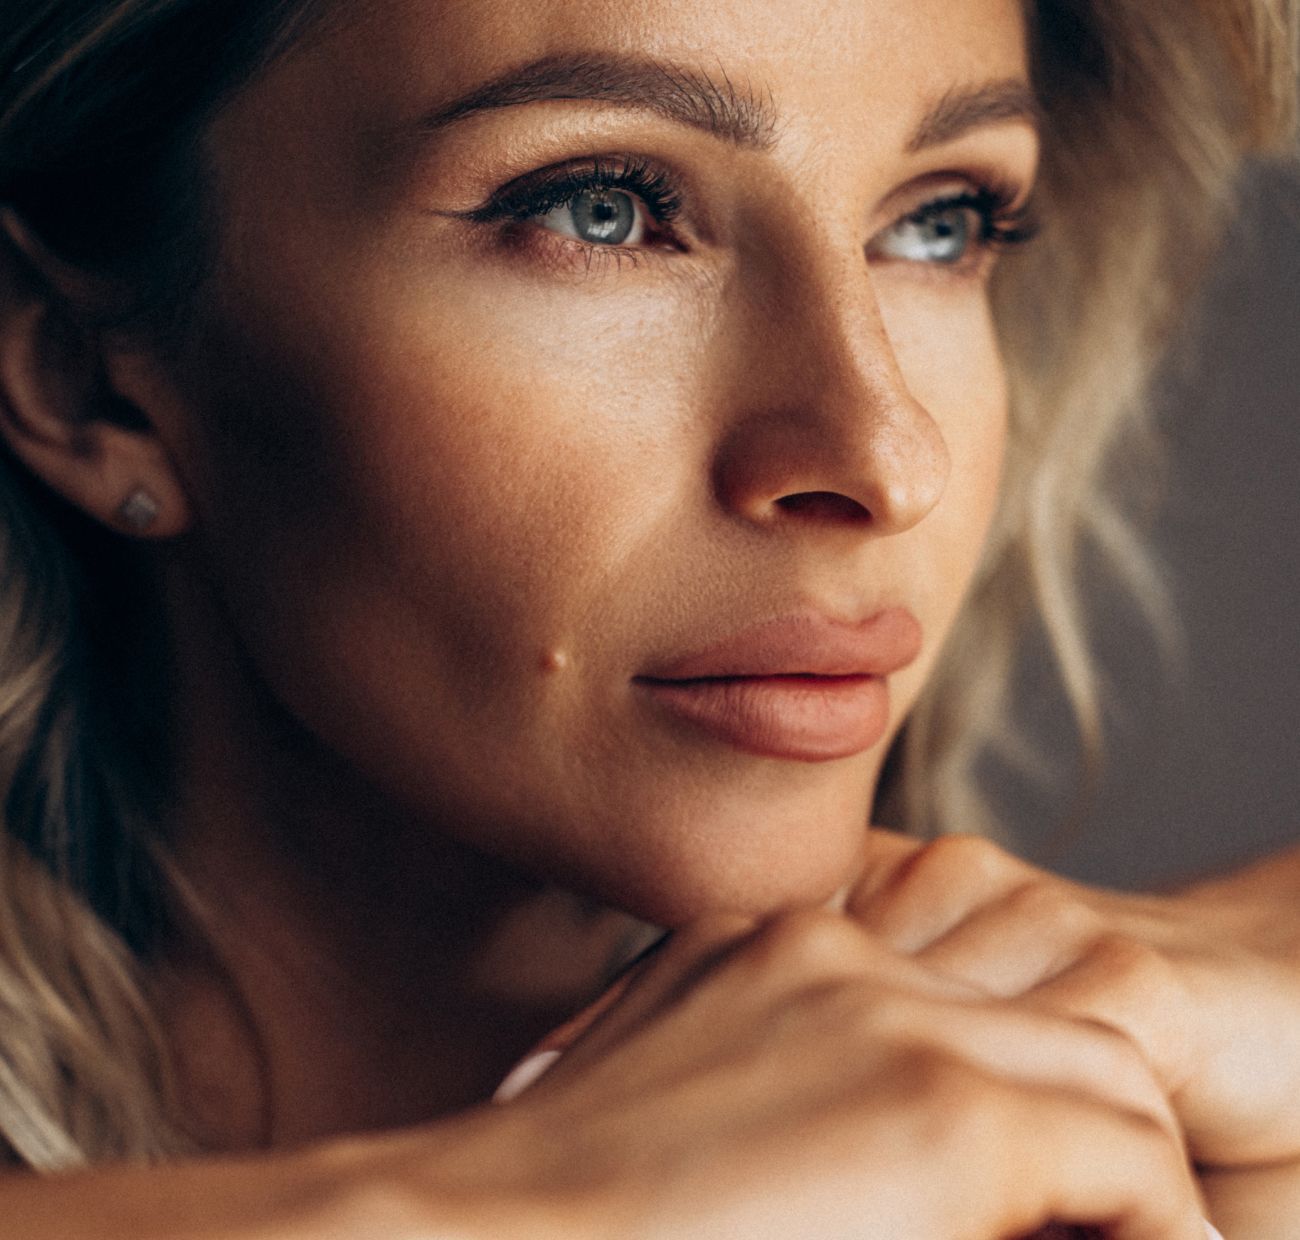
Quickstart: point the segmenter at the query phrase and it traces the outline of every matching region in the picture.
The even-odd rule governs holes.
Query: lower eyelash
[[[510,227],[505,234],[508,244],[527,254],[532,260],[559,274],[578,272],[586,275],[609,270],[618,271],[639,266],[645,259],[656,256],[656,251],[624,246],[596,245],[556,234],[548,234],[540,244],[535,230]]]

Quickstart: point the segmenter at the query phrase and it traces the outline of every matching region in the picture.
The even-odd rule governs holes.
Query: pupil
[[[957,262],[963,255],[969,243],[970,219],[965,211],[954,211],[943,215],[932,217],[928,222],[928,238],[933,248],[932,254],[935,259],[942,262]]]
[[[570,207],[576,233],[582,240],[603,245],[618,245],[625,242],[636,226],[636,211],[631,195],[617,191],[605,190],[601,191],[586,191],[574,198]]]

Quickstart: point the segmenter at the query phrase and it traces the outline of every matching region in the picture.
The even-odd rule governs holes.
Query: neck
[[[185,670],[175,691],[186,705],[174,839],[178,871],[189,892],[187,925],[159,976],[160,999],[175,1042],[183,1120],[203,1144],[225,1148],[291,1144],[328,1135],[418,1123],[485,1100],[515,1061],[538,1039],[599,993],[637,935],[636,922],[539,884],[458,842],[435,824],[410,819],[289,719],[259,686],[235,651],[190,617],[171,631],[189,635],[176,663]]]

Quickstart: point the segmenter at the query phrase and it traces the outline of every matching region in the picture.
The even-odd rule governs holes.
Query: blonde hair
[[[1041,626],[1080,734],[1085,784],[1095,777],[1101,751],[1102,701],[1081,598],[1080,559],[1091,550],[1134,595],[1158,631],[1172,637],[1161,583],[1117,497],[1106,486],[1107,468],[1121,451],[1153,465],[1148,396],[1154,370],[1232,215],[1243,160],[1250,155],[1291,155],[1296,116],[1297,15],[1290,0],[1031,0],[1027,4],[1037,88],[1045,117],[1044,160],[1037,194],[1044,228],[1032,247],[1003,261],[994,286],[994,304],[1010,378],[1012,431],[1000,510],[972,595],[900,743],[890,809],[900,824],[921,835],[955,831],[1003,834],[978,774],[980,763],[999,754],[1021,768],[1036,757],[1028,740],[1014,728],[1011,697],[1019,652],[1031,622]]]
[[[1075,582],[1079,547],[1090,538],[1141,579],[1141,558],[1099,485],[1107,452],[1140,414],[1154,359],[1231,209],[1233,183],[1244,156],[1284,145],[1293,121],[1296,21],[1290,0],[1041,0],[1027,5],[1048,139],[1040,200],[1046,227],[1037,245],[1004,263],[994,292],[1013,385],[1013,430],[1004,499],[981,573],[938,672],[900,741],[898,791],[910,822],[927,829],[987,825],[973,765],[1001,736],[1017,635],[1027,615],[1042,617],[1085,737],[1096,736],[1100,711]],[[151,1017],[144,978],[175,901],[165,864],[165,745],[133,678],[156,672],[103,602],[126,569],[109,536],[63,508],[10,462],[0,462],[0,1138],[17,1161],[45,1171],[113,1157],[162,1158],[186,1146],[169,1125],[165,1041]],[[129,313],[145,326],[176,318],[203,250],[203,169],[192,165],[197,135],[220,103],[298,31],[312,0],[30,0],[0,31],[0,200],[59,258],[130,285],[137,294]],[[124,684],[101,676],[109,652],[133,668]]]

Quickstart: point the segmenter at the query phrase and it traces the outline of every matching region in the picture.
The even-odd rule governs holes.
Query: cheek
[[[255,299],[245,298],[238,330],[212,342],[207,354],[240,359],[240,371],[208,389],[212,429],[202,448],[204,470],[213,480],[202,517],[221,586],[240,633],[278,697],[319,732],[333,719],[384,719],[383,735],[436,736],[442,769],[488,770],[484,747],[548,762],[545,738],[559,733],[559,722],[585,736],[564,694],[586,674],[615,668],[628,634],[641,630],[673,573],[683,495],[707,476],[700,419],[690,417],[686,389],[697,366],[684,342],[699,339],[686,299],[620,297],[615,314],[606,298],[528,288],[515,295],[488,281],[459,281],[443,267],[435,298],[418,282],[355,280],[344,306],[303,295],[291,320],[272,304],[260,320]],[[553,657],[580,649],[569,676],[551,676]]]
[[[573,298],[550,311],[541,297],[503,298],[454,287],[439,287],[437,299],[413,290],[338,314],[272,324],[266,334],[272,342],[260,356],[247,331],[223,351],[252,360],[233,407],[206,446],[228,504],[231,489],[259,510],[257,525],[296,530],[295,556],[316,549],[332,563],[345,556],[387,568],[397,583],[455,580],[470,607],[480,594],[545,607],[536,590],[564,594],[564,575],[542,570],[545,558],[591,560],[628,510],[645,512],[654,495],[646,487],[644,462],[680,430],[672,411],[681,408],[672,369],[655,364],[664,341],[648,315],[610,320],[597,311],[574,314]]]
[[[331,475],[367,545],[360,552],[406,590],[422,584],[443,600],[446,624],[458,626],[465,636],[546,642],[585,620],[601,581],[664,518],[691,467],[689,430],[682,415],[681,369],[659,364],[669,327],[647,314],[606,319],[595,305],[561,304],[551,313],[538,297],[490,298],[443,289],[437,306],[400,303],[371,316],[365,338],[341,341],[335,355],[349,360],[334,380]]]

